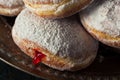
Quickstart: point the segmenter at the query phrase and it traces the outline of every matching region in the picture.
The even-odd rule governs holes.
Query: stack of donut
[[[88,8],[91,8],[91,6],[87,7],[88,5],[92,3],[96,3],[96,1],[92,0],[23,0],[26,6],[26,7],[17,17],[14,25],[12,31],[12,36],[14,41],[22,51],[32,58],[33,58],[33,63],[36,64],[40,63],[40,62],[50,67],[63,71],[65,70],[72,71],[80,70],[87,67],[88,66],[93,62],[97,54],[98,47],[98,43],[97,39],[109,45],[118,46],[117,41],[119,42],[119,17],[120,13],[113,17],[115,17],[115,21],[111,22],[109,22],[110,17],[112,13],[110,11],[111,7],[116,7],[111,10],[116,13],[116,11],[120,12],[118,7],[119,7],[120,0],[113,0],[115,1],[110,0],[100,1],[99,5],[95,5],[94,9],[89,10]],[[82,26],[79,21],[77,15],[76,17],[76,13],[82,10],[83,10],[80,14],[80,18],[85,28],[85,30]],[[103,7],[103,12],[98,12],[104,5],[111,5],[106,8],[109,12],[106,12]],[[97,30],[103,31],[104,30],[106,31],[104,36],[102,32],[98,32]],[[112,27],[104,23],[106,21],[112,25]],[[116,44],[117,45],[113,45],[113,44],[109,42],[115,42]],[[103,22],[103,25],[99,25],[97,24],[102,24],[100,23]],[[114,31],[113,32],[113,33],[108,31],[110,30]],[[107,30],[105,30],[107,25],[108,26]],[[114,35],[117,37],[110,36],[110,35]],[[116,29],[112,28],[114,25]],[[93,39],[94,36],[97,40]],[[106,17],[104,19],[104,21],[102,17]],[[90,35],[92,33],[93,37]],[[105,36],[108,35],[108,37]],[[88,32],[85,31],[87,30]],[[101,37],[99,36],[102,35]]]

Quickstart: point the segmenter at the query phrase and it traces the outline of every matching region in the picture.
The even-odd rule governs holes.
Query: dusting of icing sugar
[[[116,37],[120,36],[120,0],[107,0],[105,1],[94,9],[94,10],[89,9],[89,10],[86,11],[88,12],[83,13],[83,15],[86,14],[84,17],[84,18],[86,22],[86,23],[98,30],[106,33],[115,37]]]
[[[40,17],[30,12],[26,9],[19,14],[16,20],[12,31],[12,35],[15,36],[19,37],[19,39],[23,40],[25,39],[33,42],[37,44],[43,48],[46,49],[52,53],[52,54],[57,55],[61,57],[70,57],[70,59],[78,59],[80,61],[79,63],[85,59],[86,59],[86,56],[90,56],[95,57],[95,56],[97,52],[98,44],[96,40],[95,40],[85,31],[83,29],[77,21],[73,18],[57,19],[59,20],[45,19]]]
[[[3,6],[11,7],[18,6],[22,6],[23,5],[23,1],[21,0],[0,0],[0,5]]]
[[[81,1],[81,0],[80,1],[76,0],[71,0],[65,4],[62,5],[58,7],[55,13],[57,14],[57,13],[65,11],[63,10],[70,7],[69,6],[74,4],[78,5]]]

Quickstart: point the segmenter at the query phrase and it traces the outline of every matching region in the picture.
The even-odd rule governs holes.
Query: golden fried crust
[[[90,34],[92,34],[93,37],[107,45],[112,46],[118,48],[120,48],[120,37],[113,37],[110,35],[95,29],[91,26],[90,26],[86,23],[84,19],[81,19],[82,23],[86,29]]]
[[[28,2],[34,4],[59,4],[63,2],[68,2],[70,0],[25,0]]]
[[[0,15],[9,16],[15,16],[19,14],[21,10],[23,10],[24,7],[19,7],[15,8],[17,7],[13,8],[10,8],[0,7]]]
[[[61,71],[67,70],[70,71],[74,71],[83,69],[90,65],[93,61],[95,57],[95,55],[94,54],[90,54],[94,56],[88,57],[90,56],[86,56],[86,59],[88,59],[82,62],[80,63],[82,64],[75,64],[75,62],[69,59],[61,58],[55,55],[51,55],[54,53],[51,53],[48,51],[38,46],[32,42],[28,41],[29,40],[24,40],[18,43],[15,41],[17,41],[16,37],[13,37],[15,42],[20,48],[22,51],[32,58],[33,58],[35,54],[30,52],[35,52],[32,50],[36,49],[40,52],[41,52],[45,55],[47,56],[41,60],[43,61],[41,61],[41,62],[48,66]],[[30,47],[32,46],[29,46],[29,44],[34,46]]]
[[[76,3],[74,2],[76,1],[72,2],[71,0],[61,0],[61,1],[57,3],[49,2],[50,1],[48,0],[48,2],[42,2],[36,1],[36,3],[31,1],[32,0],[24,0],[24,1],[26,5],[26,7],[29,7],[27,8],[36,14],[42,17],[47,18],[62,18],[67,17],[76,13],[92,2],[94,0],[81,0]]]
[[[41,62],[48,66],[53,68],[56,69],[63,71],[64,70],[73,71],[80,70],[87,67],[88,66],[92,63],[94,59],[95,55],[93,55],[94,57],[92,57],[86,56],[86,59],[88,59],[83,62],[80,63],[82,64],[74,64],[74,61],[66,58],[61,58],[56,55],[54,55],[47,50],[46,50],[34,43],[28,40],[22,40],[19,38],[15,36],[13,36],[13,39],[15,42],[20,48],[23,52],[32,58],[34,57],[35,53],[34,54],[34,49],[36,49],[40,52],[41,52],[45,55],[47,56],[41,60],[43,61],[41,61]]]
[[[15,16],[19,14],[22,9],[24,9],[24,4],[22,0],[17,1],[13,1],[11,0],[7,2],[6,1],[6,0],[5,1],[1,0],[0,3],[0,15],[9,16]]]

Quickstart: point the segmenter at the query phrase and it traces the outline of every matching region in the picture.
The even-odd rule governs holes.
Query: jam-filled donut
[[[23,0],[25,3],[27,8],[30,8],[28,9],[35,13],[39,15],[40,16],[44,17],[45,18],[61,18],[72,15],[73,14],[74,14],[90,4],[93,0]]]
[[[96,0],[95,3],[97,5],[92,5],[91,7],[86,9],[87,10],[84,10],[82,14],[80,13],[82,24],[83,22],[83,25],[87,30],[89,32],[97,39],[103,43],[113,47],[120,48],[120,0]]]
[[[15,42],[20,48],[20,49],[33,58],[33,63],[36,64],[40,62],[40,61],[45,64],[53,68],[60,70],[68,70],[72,71],[79,70],[88,66],[93,61],[96,56],[98,47],[98,42],[89,35],[80,25],[77,21],[75,17],[72,17],[64,19],[53,20],[49,19],[45,19],[41,17],[36,15],[25,9],[19,14],[16,20],[12,30],[12,35]]]
[[[24,4],[22,0],[0,0],[0,15],[9,16],[15,16],[24,8]]]

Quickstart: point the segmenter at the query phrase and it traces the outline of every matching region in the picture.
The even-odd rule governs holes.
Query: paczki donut
[[[96,0],[95,3],[97,5],[92,5],[92,6],[86,9],[81,13],[80,12],[81,20],[83,25],[87,30],[89,32],[97,39],[103,43],[113,47],[120,48],[120,0]]]
[[[85,7],[93,1],[94,0],[22,0],[24,1],[27,8],[38,15],[45,18],[61,18],[72,15],[79,11]]]
[[[15,16],[24,8],[24,4],[22,0],[0,0],[0,15],[9,16]]]
[[[49,66],[50,67],[60,70],[67,70],[72,71],[79,70],[86,67],[91,64],[91,63],[95,58],[97,53],[98,47],[98,42],[94,39],[81,27],[79,23],[76,19],[75,17],[72,17],[64,19],[53,20],[49,19],[45,19],[36,15],[33,13],[32,13],[26,9],[19,14],[16,20],[12,30],[12,35],[15,42],[20,48],[23,51],[28,55],[33,58],[35,64],[41,61],[43,63]]]

